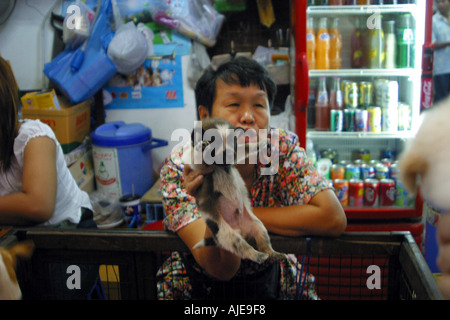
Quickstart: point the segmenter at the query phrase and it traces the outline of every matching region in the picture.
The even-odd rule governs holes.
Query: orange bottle
[[[338,27],[339,19],[335,17],[332,21],[332,24],[330,30],[330,50],[329,55],[330,65],[330,69],[341,69],[342,61],[341,55],[342,47],[342,37],[340,33],[340,31]]]
[[[330,36],[328,32],[327,25],[327,18],[320,18],[319,26],[316,38],[316,69],[329,69],[330,67],[329,55],[330,49]]]
[[[312,70],[316,68],[316,60],[315,55],[316,45],[316,41],[314,29],[314,23],[313,18],[308,18],[307,21],[307,35],[306,33],[307,41],[307,57],[309,69]]]

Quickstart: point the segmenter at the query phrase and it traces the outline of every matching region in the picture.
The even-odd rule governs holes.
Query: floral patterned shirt
[[[298,137],[290,131],[279,129],[270,129],[269,135],[275,134],[274,130],[277,130],[279,141],[278,145],[279,159],[278,173],[271,175],[261,175],[261,169],[266,166],[259,160],[257,166],[257,178],[251,187],[250,198],[253,207],[278,207],[309,203],[313,196],[322,191],[330,188],[329,183],[316,169],[313,164],[307,157],[304,149],[300,147]],[[166,216],[164,222],[165,228],[171,231],[176,232],[193,221],[197,220],[200,216],[194,197],[185,192],[184,184],[182,154],[184,148],[180,147],[173,151],[166,160],[160,174],[161,178],[161,193]]]

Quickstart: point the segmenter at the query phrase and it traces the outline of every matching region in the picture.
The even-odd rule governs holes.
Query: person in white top
[[[80,221],[84,209],[92,210],[88,194],[80,190],[67,167],[61,147],[53,132],[49,126],[37,120],[27,120],[22,123],[18,123],[18,110],[19,104],[18,87],[9,63],[0,56],[0,198],[0,225],[15,226],[50,225],[57,225],[66,222],[77,225]]]

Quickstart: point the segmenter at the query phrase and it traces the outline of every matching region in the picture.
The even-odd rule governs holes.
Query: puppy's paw
[[[269,258],[269,255],[266,253],[255,251],[255,252],[246,258],[255,262],[259,264],[261,264]]]
[[[287,260],[287,256],[286,254],[275,251],[273,251],[269,253],[269,260],[273,262],[285,261]]]

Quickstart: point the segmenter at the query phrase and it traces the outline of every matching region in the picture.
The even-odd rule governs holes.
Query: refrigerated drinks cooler
[[[298,1],[292,0],[293,36],[291,50],[293,103],[295,115],[295,125],[301,144],[307,151],[308,155],[316,158],[316,166],[335,183],[335,189],[344,207],[348,220],[348,231],[410,231],[421,249],[424,227],[422,219],[423,202],[420,195],[405,195],[401,189],[401,184],[396,178],[396,161],[408,140],[413,137],[420,123],[422,82],[422,52],[426,37],[426,21],[427,1],[349,1],[355,3],[348,5],[345,1]],[[360,177],[351,176],[355,166],[360,168]],[[375,195],[370,183],[366,183],[369,177],[377,186]],[[374,202],[366,201],[369,196],[377,197]],[[309,40],[316,40],[312,47],[306,45]],[[336,57],[336,42],[340,56]],[[324,50],[328,50],[327,57],[323,56]]]

